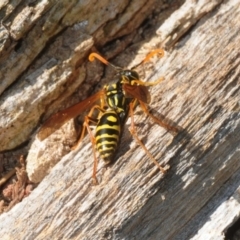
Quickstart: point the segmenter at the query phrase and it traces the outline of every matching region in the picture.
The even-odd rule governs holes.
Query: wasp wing
[[[76,117],[84,111],[91,107],[96,101],[104,97],[105,96],[105,92],[106,91],[102,90],[95,94],[76,104],[53,115],[45,121],[43,125],[40,129],[37,135],[38,137],[41,141],[45,139],[71,119]]]
[[[147,87],[143,85],[137,85],[123,84],[123,90],[125,91],[126,97],[130,97],[135,98],[145,103],[150,103],[151,99],[151,97]]]

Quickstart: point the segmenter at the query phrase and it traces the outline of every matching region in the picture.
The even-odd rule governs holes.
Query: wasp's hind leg
[[[130,125],[129,130],[132,135],[136,140],[140,146],[141,146],[148,156],[159,169],[164,175],[166,173],[166,171],[157,161],[148,150],[138,137],[137,133],[135,129],[134,118],[134,112],[133,108],[134,110],[135,101],[130,104],[130,110],[129,108],[131,119],[131,127]]]
[[[98,184],[98,182],[96,176],[98,161],[96,154],[96,148],[95,150],[96,142],[95,136],[94,136],[90,127],[90,123],[96,125],[97,125],[99,116],[99,114],[101,114],[106,111],[101,107],[98,105],[96,105],[92,107],[88,115],[86,116],[85,117],[81,134],[79,141],[77,143],[72,149],[76,149],[80,144],[82,142],[83,138],[85,135],[86,129],[87,129],[92,145],[93,153],[94,157],[93,174],[92,173],[93,182],[94,184]],[[94,113],[95,109],[96,110],[99,112],[97,118],[92,117]]]
[[[96,154],[96,147],[95,149],[96,144],[96,140],[90,128],[89,122],[94,122],[94,124],[97,124],[97,120],[92,118],[88,116],[85,117],[84,125],[85,129],[87,129],[91,142],[93,151],[94,158],[93,171],[92,177],[93,181],[93,184],[98,184],[98,182],[96,176],[98,161]]]
[[[148,111],[148,110],[145,104],[141,101],[139,101],[139,103],[141,107],[145,114],[147,114],[151,119],[162,127],[166,129],[168,131],[173,135],[175,136],[180,130],[180,129],[174,126],[168,124],[160,119],[156,117]]]

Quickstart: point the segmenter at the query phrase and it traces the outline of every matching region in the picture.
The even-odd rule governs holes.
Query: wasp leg
[[[99,115],[100,114],[106,111],[101,107],[98,105],[94,105],[91,109],[89,113],[85,118],[83,125],[83,127],[80,138],[76,145],[72,148],[72,150],[76,149],[80,144],[82,142],[83,138],[85,135],[86,129],[87,129],[92,145],[93,152],[94,158],[93,174],[92,176],[94,184],[97,184],[98,182],[96,176],[97,167],[98,163],[98,160],[96,156],[96,149],[95,151],[96,140],[90,128],[90,123],[92,123],[96,125],[98,122]],[[98,110],[99,114],[98,113],[98,117],[97,119],[92,117],[95,110]]]
[[[138,137],[138,136],[135,129],[134,120],[134,112],[133,108],[134,110],[135,101],[131,103],[130,102],[130,107],[129,109],[131,117],[131,125],[129,129],[130,133],[131,133],[138,143],[144,150],[148,156],[153,162],[160,170],[163,174],[167,172],[166,171],[156,160],[148,150]]]
[[[159,119],[149,112],[145,104],[141,101],[139,101],[139,103],[143,111],[151,118],[153,118],[151,119],[162,127],[166,129],[166,130],[170,132],[174,135],[176,135],[179,131],[179,129],[178,128],[168,124]]]
[[[162,77],[157,80],[153,82],[146,82],[139,80],[132,80],[132,84],[136,83],[137,84],[145,86],[153,86],[158,84],[164,80],[164,77]]]
[[[88,133],[92,144],[92,146],[94,158],[93,172],[92,176],[93,182],[95,185],[99,183],[98,182],[96,176],[98,161],[96,154],[96,150],[95,148],[96,144],[96,140],[90,128],[89,121],[90,123],[90,121],[95,123],[97,122],[96,119],[94,119],[88,116],[86,116],[85,119],[84,123],[84,127],[87,128]]]

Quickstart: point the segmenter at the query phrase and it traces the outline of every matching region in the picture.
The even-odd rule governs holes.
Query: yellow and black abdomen
[[[95,133],[96,145],[97,149],[100,154],[101,158],[105,161],[108,162],[112,161],[114,155],[119,143],[121,132],[121,123],[118,114],[113,110],[106,110],[100,118],[96,128],[96,135]]]

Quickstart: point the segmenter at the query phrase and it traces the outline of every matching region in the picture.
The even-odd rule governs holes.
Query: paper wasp
[[[157,123],[166,129],[171,132],[177,133],[178,129],[165,123],[151,114],[148,110],[146,104],[150,103],[151,96],[146,86],[152,86],[158,84],[164,79],[163,77],[154,82],[144,82],[140,80],[137,72],[133,70],[125,69],[115,66],[96,53],[91,53],[88,60],[92,61],[96,58],[103,63],[112,67],[116,70],[118,77],[118,81],[115,83],[105,85],[103,89],[84,100],[70,107],[51,116],[43,125],[38,134],[39,139],[43,140],[53,133],[69,120],[76,117],[86,110],[90,108],[90,110],[84,121],[82,131],[78,142],[74,148],[76,148],[81,142],[87,129],[92,144],[94,159],[93,173],[92,177],[97,183],[96,174],[98,161],[96,155],[96,148],[101,157],[106,163],[110,163],[113,159],[118,146],[126,119],[130,116],[131,118],[130,132],[141,146],[149,157],[160,170],[163,174],[166,171],[155,159],[140,140],[137,135],[134,123],[134,108],[138,103],[143,111]],[[153,55],[157,54],[162,57],[165,52],[161,49],[156,49],[148,54],[145,58],[139,65],[149,60]],[[94,136],[90,127],[92,124],[96,126],[96,131]],[[101,103],[96,104],[97,100]],[[97,118],[95,116],[97,112]]]

